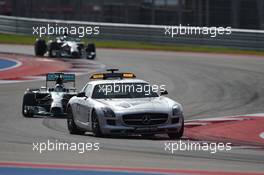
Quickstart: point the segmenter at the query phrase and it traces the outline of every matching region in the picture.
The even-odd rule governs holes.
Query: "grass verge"
[[[264,51],[248,50],[235,49],[222,47],[211,47],[192,45],[186,45],[164,44],[151,44],[142,42],[124,41],[106,41],[96,40],[92,40],[89,42],[94,42],[98,48],[111,48],[128,49],[132,49],[153,50],[172,51],[191,52],[195,52],[216,53],[238,54],[260,55],[264,56]],[[36,37],[34,36],[23,35],[5,34],[0,34],[0,43],[5,44],[15,44],[32,45],[34,44]]]

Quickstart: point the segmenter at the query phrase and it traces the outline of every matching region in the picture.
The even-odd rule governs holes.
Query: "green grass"
[[[31,36],[24,35],[20,35],[4,34],[0,34],[0,43],[7,44],[23,44],[30,45],[34,43],[36,39],[35,37]]]
[[[128,49],[132,49],[153,50],[171,51],[192,52],[196,52],[217,53],[239,54],[261,55],[264,55],[264,51],[248,50],[234,49],[222,47],[207,47],[205,46],[187,45],[163,44],[152,44],[141,42],[116,41],[112,41],[90,40],[90,42],[94,42],[98,48],[109,48]],[[0,43],[9,44],[16,44],[33,45],[37,37],[33,36],[22,35],[4,34],[0,34]]]

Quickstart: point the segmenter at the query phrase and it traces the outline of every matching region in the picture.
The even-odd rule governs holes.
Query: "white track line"
[[[6,60],[15,62],[17,63],[13,66],[5,68],[1,68],[0,71],[0,72],[3,71],[13,69],[18,67],[22,65],[23,64],[19,61],[14,59],[8,58],[0,58],[0,60]]]

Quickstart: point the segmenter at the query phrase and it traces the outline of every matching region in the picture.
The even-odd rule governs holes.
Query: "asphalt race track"
[[[35,81],[33,82],[25,82],[5,84],[0,84],[0,103],[1,107],[0,122],[0,162],[24,162],[58,164],[67,164],[122,167],[131,167],[181,169],[191,169],[220,171],[257,172],[264,173],[264,153],[263,149],[235,146],[229,152],[219,152],[214,154],[203,151],[178,151],[172,155],[164,150],[164,142],[169,141],[167,137],[161,135],[151,139],[143,139],[139,137],[103,138],[95,138],[88,134],[84,136],[77,136],[68,134],[65,119],[43,118],[24,118],[21,113],[22,96],[27,87],[40,87],[44,82]],[[98,49],[98,58],[94,61],[107,66],[137,73],[137,77],[147,80],[153,84],[165,84],[170,97],[183,104],[186,120],[191,119],[217,117],[221,116],[256,113],[264,113],[264,57],[232,55],[224,55],[168,52]],[[100,150],[80,154],[76,152],[64,151],[46,151],[41,154],[32,150],[32,142],[45,142],[49,139],[65,142],[100,142]],[[33,46],[22,46],[0,45],[0,51],[20,53],[33,54]],[[87,75],[78,76],[76,84],[79,91],[88,79]],[[187,141],[185,137],[182,141]]]

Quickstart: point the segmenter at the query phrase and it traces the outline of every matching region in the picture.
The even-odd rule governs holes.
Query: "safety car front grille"
[[[126,125],[135,126],[141,126],[156,125],[160,125],[166,123],[168,119],[168,114],[160,113],[139,113],[137,114],[129,114],[123,115],[123,121]]]

